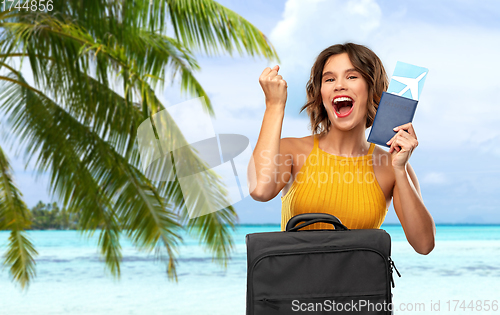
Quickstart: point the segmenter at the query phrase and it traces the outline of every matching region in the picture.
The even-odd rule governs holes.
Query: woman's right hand
[[[286,103],[287,95],[287,84],[285,80],[283,80],[282,76],[278,75],[279,67],[278,65],[272,68],[272,69],[268,67],[263,71],[259,78],[259,82],[264,92],[265,96],[266,104],[266,108],[275,107],[279,108],[284,109]]]
[[[249,163],[247,174],[248,185],[250,194],[253,199],[260,201],[266,201],[270,200],[276,196],[290,180],[292,164],[291,146],[288,140],[281,139],[281,132],[287,95],[287,82],[278,74],[279,66],[277,65],[271,69],[267,67],[258,78],[265,95],[266,107],[258,140]]]

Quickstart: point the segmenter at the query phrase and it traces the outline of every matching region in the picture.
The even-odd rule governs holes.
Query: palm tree
[[[201,52],[210,55],[238,52],[277,60],[276,52],[263,33],[237,14],[212,0],[68,0],[55,3],[52,12],[6,11],[0,13],[0,109],[9,125],[9,140],[21,149],[28,161],[35,157],[36,171],[50,175],[50,192],[63,203],[63,207],[80,215],[78,224],[88,236],[99,230],[99,248],[111,273],[119,277],[121,255],[120,234],[128,236],[138,248],[156,252],[156,256],[166,262],[169,279],[176,279],[176,247],[181,240],[180,231],[186,230],[199,238],[211,251],[215,260],[225,265],[233,245],[231,233],[238,216],[231,207],[189,220],[179,181],[158,182],[150,181],[139,168],[140,159],[136,142],[137,128],[141,122],[165,108],[154,92],[162,89],[167,78],[179,81],[183,94],[198,97],[207,95],[193,73],[200,68],[192,54]],[[35,275],[34,258],[37,253],[24,231],[30,222],[20,191],[15,185],[8,159],[0,147],[0,229],[11,231],[4,263],[9,266],[11,277],[24,288]],[[224,204],[225,191],[215,172],[199,173],[199,197],[208,198],[216,204]],[[174,124],[170,124],[169,141],[186,142]],[[28,62],[33,77],[32,82],[19,70],[21,62]],[[196,152],[188,152],[186,161],[200,162]],[[206,101],[206,110],[214,116],[211,102]],[[175,36],[166,36],[171,27]]]

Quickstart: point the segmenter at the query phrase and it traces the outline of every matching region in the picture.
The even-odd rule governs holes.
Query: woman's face
[[[352,129],[362,123],[364,131],[366,123],[368,92],[368,84],[359,72],[355,70],[346,52],[338,55],[331,56],[327,61],[322,72],[322,78],[321,93],[323,102],[333,127],[339,129],[347,131]]]

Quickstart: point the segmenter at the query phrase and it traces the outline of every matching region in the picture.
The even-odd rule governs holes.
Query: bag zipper
[[[247,277],[248,286],[247,290],[248,290],[250,299],[248,300],[249,315],[253,315],[253,302],[254,302],[252,281],[254,268],[258,262],[265,258],[272,256],[283,256],[299,254],[318,253],[324,253],[343,252],[363,250],[375,252],[381,256],[386,266],[386,273],[387,283],[389,279],[394,286],[394,282],[392,278],[392,265],[395,269],[395,266],[391,259],[386,259],[384,254],[377,250],[369,248],[348,248],[340,249],[337,247],[321,247],[306,250],[302,249],[298,250],[274,251],[262,254],[256,257],[251,264],[251,268],[248,272],[248,279]],[[389,296],[389,289],[386,289],[387,295],[387,301],[388,303],[392,302],[391,296]],[[272,304],[271,299],[264,299],[266,304]],[[276,304],[272,306],[277,307]],[[389,265],[389,261],[391,262]],[[400,276],[399,271],[398,274]]]
[[[395,288],[395,284],[393,276],[393,270],[391,269],[395,269],[399,277],[401,277],[401,275],[397,269],[394,262],[389,255],[388,259],[390,264],[391,270],[390,268],[391,280],[392,288]]]

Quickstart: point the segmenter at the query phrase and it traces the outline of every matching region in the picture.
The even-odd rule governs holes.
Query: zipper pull
[[[390,257],[388,258],[389,262],[391,269],[390,267],[391,282],[392,288],[395,288],[395,284],[393,276],[393,268],[395,269],[399,277],[401,277],[401,275],[397,269],[396,268],[394,263]]]
[[[276,310],[278,310],[281,308],[277,305],[277,302],[273,302],[273,300],[270,300],[266,298],[260,300],[270,307]]]
[[[399,277],[401,277],[401,275],[397,269],[395,265],[394,260],[393,262],[391,258],[392,265],[396,271]]]
[[[391,268],[390,269],[391,284],[392,288],[395,288],[395,285],[393,275],[392,264],[390,263]]]

